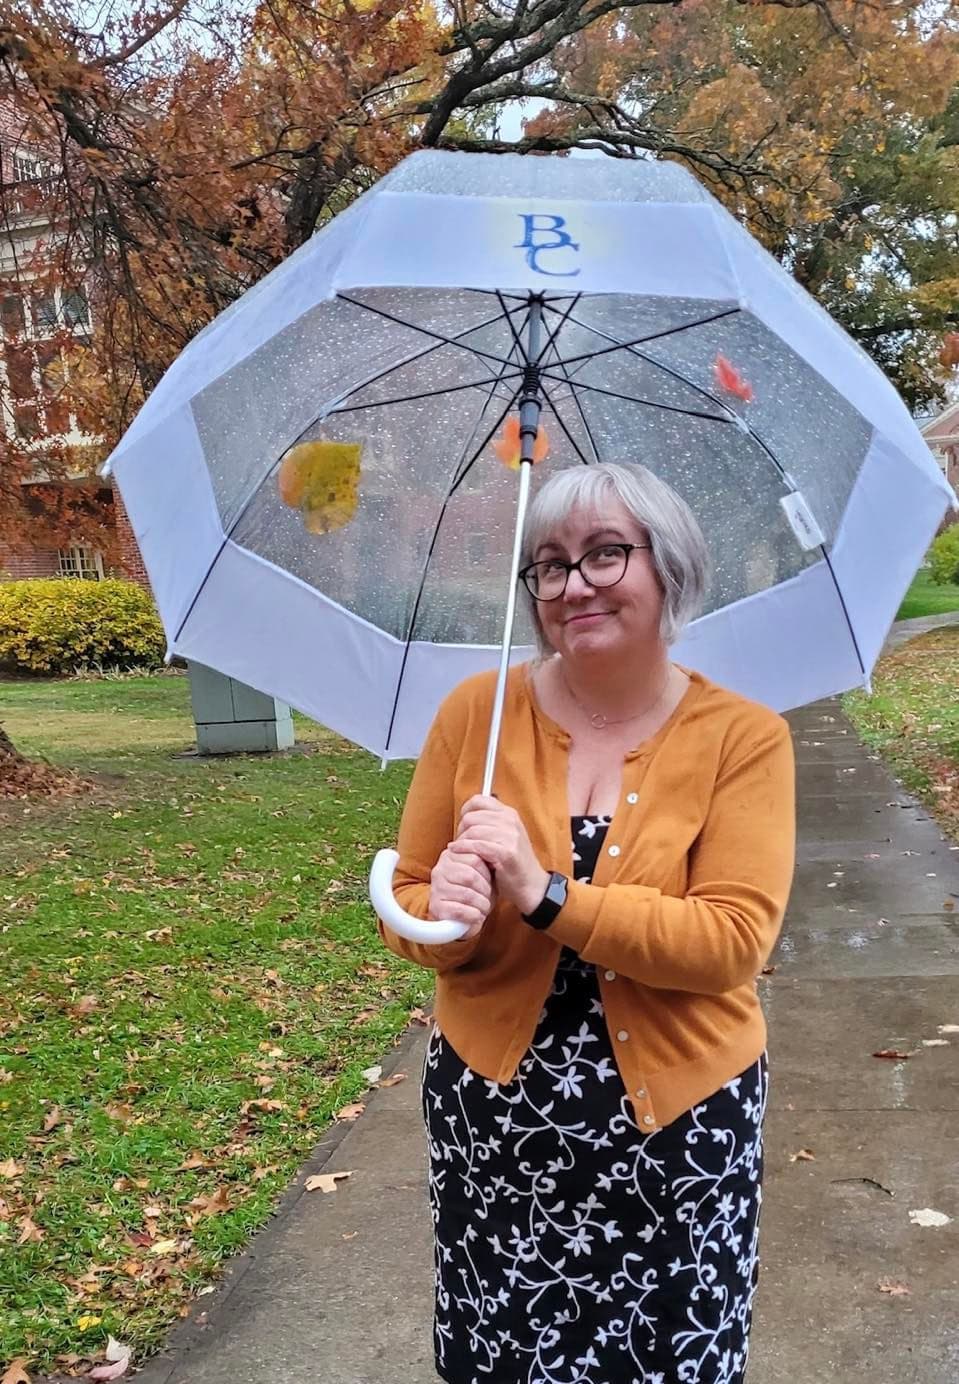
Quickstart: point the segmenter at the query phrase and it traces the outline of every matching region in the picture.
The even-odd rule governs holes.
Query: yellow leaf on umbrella
[[[520,465],[521,451],[520,418],[515,414],[509,416],[505,422],[502,436],[493,442],[493,448],[500,460],[512,470],[518,470]],[[545,428],[540,424],[534,442],[532,459],[534,463],[543,462],[551,449]]]
[[[284,504],[301,512],[305,529],[312,534],[326,534],[342,527],[356,514],[362,444],[325,441],[312,441],[295,445],[281,461],[277,478],[279,495]]]

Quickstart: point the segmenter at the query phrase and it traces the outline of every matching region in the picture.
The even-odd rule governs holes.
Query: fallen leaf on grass
[[[811,1150],[803,1148],[790,1156],[789,1161],[792,1163],[798,1162],[815,1161],[815,1155]]]
[[[366,1106],[361,1102],[357,1102],[345,1106],[334,1115],[337,1120],[350,1121],[357,1119],[363,1112]]]
[[[190,1206],[196,1208],[196,1213],[193,1219],[197,1220],[209,1216],[223,1214],[231,1209],[228,1190],[227,1186],[221,1186],[213,1194],[197,1197],[191,1200]]]
[[[31,1384],[30,1377],[25,1370],[26,1360],[25,1356],[13,1359],[0,1380],[0,1384]]]
[[[389,1077],[376,1081],[377,1088],[388,1088],[399,1084],[407,1079],[407,1073],[395,1073]]]
[[[261,1111],[269,1113],[283,1111],[286,1107],[286,1103],[280,1100],[269,1098],[264,1099],[254,1099],[243,1102],[240,1108],[241,1115],[245,1115],[250,1111]]]
[[[894,1060],[907,1060],[911,1058],[911,1053],[893,1049],[882,1049],[871,1054],[875,1058]]]
[[[210,1166],[207,1159],[199,1152],[194,1152],[192,1155],[177,1167],[176,1171],[184,1171],[203,1168]]]
[[[911,1290],[906,1284],[887,1279],[883,1279],[878,1281],[878,1287],[880,1292],[892,1296],[902,1296],[911,1295]]]
[[[63,1117],[58,1107],[53,1107],[47,1114],[43,1123],[43,1133],[50,1133],[56,1126],[62,1123]]]
[[[941,1227],[951,1223],[951,1219],[948,1215],[930,1208],[925,1208],[917,1210],[911,1210],[908,1215],[912,1223],[924,1227]]]
[[[157,1241],[151,1244],[148,1251],[150,1255],[157,1256],[164,1256],[169,1255],[175,1252],[178,1246],[178,1241],[175,1238],[171,1239],[166,1239]]]
[[[125,1125],[131,1124],[135,1118],[135,1112],[130,1104],[114,1103],[108,1103],[103,1108],[104,1113],[111,1119]]]
[[[17,1223],[20,1228],[20,1233],[17,1244],[22,1245],[28,1243],[41,1243],[44,1238],[44,1231],[34,1223],[28,1214],[20,1218]]]
[[[0,1162],[0,1178],[10,1180],[18,1177],[23,1173],[24,1169],[22,1165],[18,1165],[12,1157],[4,1161]]]
[[[318,1190],[325,1194],[336,1192],[338,1182],[352,1177],[353,1173],[348,1171],[326,1174],[318,1174],[310,1176],[306,1181],[305,1186],[306,1191],[311,1192]]]
[[[130,1367],[132,1354],[132,1348],[128,1345],[120,1343],[110,1335],[105,1353],[107,1363],[96,1366],[89,1372],[87,1378],[98,1380],[114,1380],[122,1377]]]
[[[97,1008],[99,1003],[98,998],[94,995],[87,995],[82,997],[77,1001],[71,1004],[67,1005],[67,1011],[77,1017],[84,1017],[88,1015]]]
[[[410,1020],[421,1025],[428,1026],[430,1020],[428,1015],[421,1008],[417,1007],[412,1010],[410,1014]]]

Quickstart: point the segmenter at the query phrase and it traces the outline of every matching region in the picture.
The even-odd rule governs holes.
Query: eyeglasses
[[[626,572],[631,551],[651,548],[651,544],[616,543],[603,545],[590,550],[574,563],[552,558],[532,563],[522,570],[519,574],[531,596],[541,602],[556,600],[565,593],[570,573],[577,570],[588,585],[595,588],[612,587],[622,580]]]

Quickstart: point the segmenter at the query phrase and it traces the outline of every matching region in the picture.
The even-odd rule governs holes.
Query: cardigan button
[[[655,1123],[654,1116],[648,1114],[643,1117],[643,1123],[647,1125],[651,1125]]]
[[[630,792],[627,796],[626,801],[631,805],[635,805],[638,801],[638,793],[634,792]]]
[[[617,1040],[621,1042],[626,1042],[629,1037],[628,1031],[624,1030],[619,1030],[617,1033]]]
[[[640,1088],[640,1089],[636,1091],[636,1098],[641,1100],[646,1099],[647,1093],[644,1088]]]
[[[606,970],[604,973],[604,977],[607,981],[611,981],[616,979],[616,972],[613,970]]]
[[[617,845],[611,845],[608,850],[608,855],[614,858],[620,856],[620,847]]]

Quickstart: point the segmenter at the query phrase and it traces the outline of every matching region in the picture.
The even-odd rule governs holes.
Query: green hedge
[[[931,578],[938,585],[959,584],[959,524],[954,524],[941,532],[933,542],[930,548],[928,557]]]
[[[96,666],[104,668],[155,667],[162,664],[166,646],[163,629],[149,593],[133,583],[119,580],[92,581],[68,578],[0,582],[0,669],[8,673],[64,674]]]

